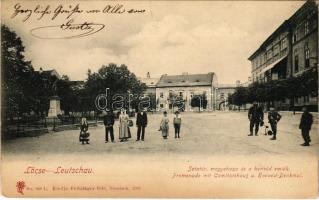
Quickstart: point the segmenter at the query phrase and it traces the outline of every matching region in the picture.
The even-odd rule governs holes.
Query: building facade
[[[252,69],[251,74],[252,82],[266,82],[272,80],[278,80],[301,75],[308,70],[318,69],[318,6],[317,1],[309,0],[288,19],[283,22],[262,44],[248,59],[251,61]],[[306,105],[316,107],[318,99],[317,97],[306,96],[294,99],[294,105],[299,107]],[[281,107],[287,107],[292,101],[287,99],[277,103]]]
[[[201,109],[208,110],[216,110],[217,90],[217,77],[215,73],[199,74],[189,74],[185,73],[181,75],[162,75],[157,84],[156,85],[156,100],[157,110],[167,110],[174,109],[176,106],[180,108],[181,107],[177,105],[183,105],[183,111],[190,111],[194,110],[191,104],[193,99],[198,98],[201,105],[200,104]]]
[[[218,84],[217,97],[217,109],[220,110],[228,110],[228,97],[235,92],[236,86],[235,84],[220,84],[219,86]]]
[[[143,83],[145,83],[147,87],[145,92],[143,93],[146,94],[151,95],[155,95],[156,93],[156,85],[159,80],[159,78],[152,78],[149,72],[147,72],[147,74],[145,78],[143,77],[138,78],[138,80],[139,80]]]
[[[217,99],[216,103],[217,107],[217,110],[227,110],[234,109],[235,105],[229,105],[228,99],[230,95],[234,94],[236,90],[237,87],[248,87],[250,83],[250,80],[247,81],[249,82],[242,83],[238,80],[235,84],[219,84],[217,90]],[[243,105],[244,110],[246,106],[247,105]]]
[[[290,22],[292,37],[292,72],[292,76],[298,76],[302,74],[306,71],[314,68],[318,68],[318,6],[317,2],[313,1],[308,1],[290,18]],[[295,98],[294,102],[295,106],[302,107],[300,106],[306,105],[310,107],[317,107],[318,97],[313,97],[309,95],[304,97]]]
[[[292,50],[291,42],[289,42],[290,37],[289,36],[289,23],[290,22],[286,21],[280,25],[263,43],[248,59],[251,61],[252,67],[252,72],[251,76],[253,82],[265,82],[271,80],[286,79],[289,73],[289,60],[292,60],[287,57],[292,56],[288,53]]]

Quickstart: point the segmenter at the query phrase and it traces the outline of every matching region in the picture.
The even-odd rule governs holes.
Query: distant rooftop
[[[143,83],[144,83],[149,87],[155,87],[157,83],[159,80],[159,78],[139,78],[139,80]]]
[[[218,84],[218,88],[235,88],[238,86],[235,84]]]
[[[45,75],[57,76],[56,77],[56,78],[61,79],[61,77],[59,73],[54,69],[50,70],[43,70],[41,67],[39,71],[36,72],[41,73]]]
[[[215,74],[213,73],[209,73],[205,74],[192,74],[172,75],[162,75],[159,81],[158,82],[157,87],[169,87],[188,86],[208,86],[212,85],[213,79]]]

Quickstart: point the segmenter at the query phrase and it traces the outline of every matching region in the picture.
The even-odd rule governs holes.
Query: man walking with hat
[[[247,136],[253,136],[253,130],[255,126],[255,136],[258,136],[259,124],[263,125],[263,121],[264,115],[261,107],[258,107],[258,105],[256,101],[254,101],[253,104],[253,106],[249,109],[248,114],[248,118],[250,122],[250,134]]]
[[[144,140],[145,132],[145,128],[147,125],[147,114],[145,110],[144,111],[142,110],[143,111],[140,110],[137,115],[136,123],[137,129],[137,140],[135,141],[139,141],[141,139],[143,142]]]
[[[108,133],[110,133],[111,141],[114,142],[114,131],[113,127],[114,123],[114,118],[115,118],[113,113],[114,112],[107,109],[106,111],[107,113],[104,117],[104,118],[103,122],[104,120],[105,130],[105,143],[109,142],[108,141]]]

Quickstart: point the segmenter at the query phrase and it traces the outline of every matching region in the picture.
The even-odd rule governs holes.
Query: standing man
[[[303,112],[300,123],[299,128],[300,129],[301,129],[302,136],[304,140],[304,143],[300,145],[305,146],[309,146],[311,141],[309,134],[313,122],[313,118],[312,114],[310,114],[307,108],[308,107],[303,107]]]
[[[281,118],[281,115],[276,111],[275,111],[273,107],[270,107],[270,111],[268,113],[268,120],[271,127],[273,134],[273,138],[272,136],[271,140],[276,140],[277,126],[277,124]]]
[[[250,134],[247,136],[253,136],[253,129],[255,125],[255,136],[258,136],[259,124],[263,125],[263,120],[264,116],[262,108],[257,106],[259,105],[254,100],[253,105],[249,110],[248,113],[248,118],[250,121]]]
[[[137,115],[136,123],[137,129],[138,127],[137,132],[137,140],[135,141],[139,141],[141,139],[143,142],[144,140],[145,131],[145,127],[146,127],[148,122],[147,117],[147,115],[145,111],[146,110],[142,111],[140,110]]]
[[[114,118],[115,118],[113,113],[114,112],[107,109],[107,113],[104,118],[105,132],[105,143],[109,142],[108,141],[108,133],[110,132],[111,141],[114,142],[114,131],[113,127],[114,123]]]

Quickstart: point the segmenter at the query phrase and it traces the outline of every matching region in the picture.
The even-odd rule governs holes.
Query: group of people
[[[250,122],[250,134],[247,136],[253,136],[253,133],[255,129],[255,136],[258,136],[259,126],[263,126],[264,124],[264,113],[262,108],[258,106],[257,102],[253,102],[253,106],[249,109],[248,114],[248,118]],[[310,140],[310,135],[309,135],[313,121],[313,117],[311,113],[310,114],[307,108],[308,107],[303,107],[303,113],[300,120],[299,129],[301,130],[301,134],[304,140],[303,144],[300,145],[305,146],[310,146],[311,138]],[[268,114],[268,122],[270,126],[271,130],[272,131],[266,131],[265,129],[265,135],[272,135],[271,140],[276,140],[277,138],[277,125],[280,120],[282,116],[276,111],[275,111],[274,107],[270,107]],[[268,125],[264,127],[268,128]]]
[[[119,116],[119,136],[120,142],[124,142],[133,137],[130,129],[133,125],[133,121],[129,117],[125,109],[122,109]],[[115,121],[115,116],[112,110],[106,110],[106,114],[104,117],[103,121],[105,128],[105,143],[109,143],[109,137],[110,135],[111,142],[115,142],[114,133],[114,128],[113,128]],[[137,137],[136,141],[144,141],[145,137],[145,131],[148,123],[147,112],[144,110],[140,110],[137,114],[136,119],[137,133]],[[80,129],[80,136],[79,141],[83,144],[89,144],[89,139],[88,124],[86,118],[82,118]],[[169,119],[165,110],[161,121],[159,131],[161,131],[163,139],[167,139],[169,135]],[[175,138],[180,138],[181,120],[180,112],[176,110],[173,122],[174,127],[175,131]]]
[[[248,110],[248,118],[250,122],[250,134],[247,136],[254,136],[252,135],[258,136],[259,127],[264,125],[264,113],[262,108],[258,106],[257,102],[254,102],[252,107]],[[313,121],[313,117],[311,113],[308,112],[307,107],[303,107],[303,113],[300,120],[299,129],[301,130],[301,134],[304,140],[303,146],[309,146],[311,141],[310,135],[309,135]],[[122,109],[119,116],[119,136],[120,142],[124,142],[131,138],[132,138],[130,127],[134,126],[133,125],[133,121],[129,117],[125,109]],[[265,135],[272,135],[271,140],[277,140],[277,127],[278,123],[282,117],[273,107],[270,107],[268,114],[268,122],[270,126],[271,130],[267,131],[268,127],[269,126],[265,126]],[[107,110],[107,114],[105,115],[103,120],[105,127],[105,143],[109,143],[109,134],[110,136],[111,142],[115,142],[114,135],[114,130],[115,116],[112,110]],[[137,114],[136,120],[137,132],[137,137],[136,141],[144,141],[145,137],[145,131],[148,124],[147,112],[144,110],[140,110]],[[82,118],[80,128],[80,132],[79,141],[83,144],[89,144],[89,140],[88,123],[86,118]],[[167,139],[169,135],[169,122],[168,113],[164,110],[163,116],[159,125],[159,131],[161,131],[163,139]],[[175,132],[175,138],[180,138],[181,118],[180,114],[177,110],[173,120],[173,124]]]

